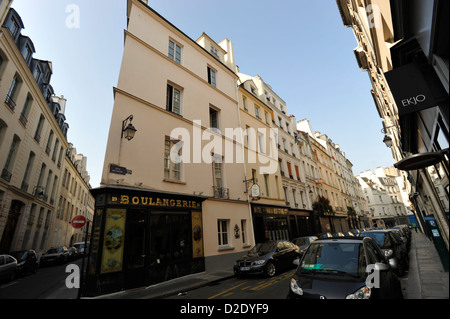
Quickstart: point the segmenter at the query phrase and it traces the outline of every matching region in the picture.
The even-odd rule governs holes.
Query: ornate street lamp
[[[129,141],[134,138],[134,136],[137,130],[131,123],[133,119],[133,115],[131,115],[123,121],[122,126],[121,138],[125,137],[128,141]],[[127,126],[127,124],[128,120],[129,122]]]

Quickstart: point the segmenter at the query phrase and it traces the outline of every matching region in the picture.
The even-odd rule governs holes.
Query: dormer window
[[[25,47],[25,51],[23,56],[26,63],[27,64],[28,64],[33,52],[32,51],[32,50],[29,44],[26,44]]]
[[[9,29],[10,33],[13,38],[14,39],[15,39],[19,30],[19,26],[16,20],[14,19],[16,18],[11,18],[12,22]]]
[[[34,77],[37,83],[38,82],[39,82],[41,74],[42,74],[42,72],[39,67],[40,66],[37,66],[34,73]]]
[[[216,56],[218,57],[218,51],[215,47],[211,46],[210,52]]]

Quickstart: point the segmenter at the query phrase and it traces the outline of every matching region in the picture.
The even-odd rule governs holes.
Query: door
[[[146,210],[132,209],[128,209],[127,214],[125,236],[124,270],[125,282],[125,289],[128,289],[143,286],[148,283],[148,279],[146,275],[146,269],[148,257],[148,227],[147,216],[148,214]]]
[[[0,243],[0,253],[7,253],[10,251],[15,232],[18,222],[22,209],[25,205],[22,201],[12,200],[10,209],[6,223]]]
[[[156,283],[161,282],[190,274],[193,265],[192,248],[192,239],[191,218],[189,212],[152,212],[150,219],[150,271],[150,283]]]

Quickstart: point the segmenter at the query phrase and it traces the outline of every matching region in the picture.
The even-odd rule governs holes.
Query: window
[[[177,44],[170,40],[169,41],[169,50],[168,54],[169,58],[180,64],[181,64],[181,53],[182,49],[180,45]]]
[[[51,149],[51,145],[53,140],[54,132],[51,130],[49,135],[47,144],[46,148],[46,152],[49,156]]]
[[[169,84],[168,83],[167,88],[167,89],[166,110],[172,112],[176,114],[181,115],[181,91],[173,86]]]
[[[215,109],[210,107],[209,111],[210,115],[210,128],[219,129],[219,112]]]
[[[218,57],[218,50],[211,45],[210,50],[211,53]]]
[[[208,77],[208,83],[215,87],[216,87],[216,71],[209,67],[207,67]]]
[[[41,115],[39,120],[37,128],[35,134],[34,138],[38,143],[40,140],[40,136],[42,129],[44,121],[44,117],[45,116]]]
[[[6,103],[13,111],[15,108],[16,104],[14,100],[15,100],[19,86],[21,81],[17,74],[15,74],[12,81],[6,97]]]
[[[266,197],[270,197],[269,182],[269,176],[268,174],[264,174],[264,179],[266,191]]]
[[[223,188],[223,169],[221,161],[214,159],[213,160],[213,178],[214,186],[217,188]]]
[[[265,112],[265,118],[266,124],[269,124],[268,114],[269,113]]]
[[[260,119],[259,108],[259,107],[255,105],[254,110],[255,108],[255,115],[257,119]]]
[[[181,180],[181,163],[175,163],[175,162],[171,160],[170,152],[171,152],[172,147],[174,147],[179,141],[169,139],[171,138],[166,136],[165,142],[164,161],[164,178],[170,180],[182,181]],[[182,149],[183,148],[179,148],[179,153],[177,154],[181,156],[182,150]]]
[[[264,138],[263,134],[259,133],[258,132],[257,138],[258,136],[258,141],[259,151],[261,154],[265,154],[265,147]]]
[[[247,104],[247,98],[245,97],[243,97],[243,104],[244,110],[248,111]]]
[[[32,166],[35,158],[35,154],[32,152],[30,152],[29,158],[27,164],[23,180],[22,182],[21,189],[27,191],[28,187],[28,182],[31,169]]]
[[[30,94],[28,94],[23,108],[19,119],[24,126],[26,126],[27,122],[27,120],[31,106],[33,100]]]
[[[39,66],[37,66],[34,73],[34,77],[37,83],[38,82],[39,82],[41,74],[42,74],[42,72]]]
[[[10,33],[13,39],[15,39],[17,34],[19,30],[19,26],[15,19],[13,18],[12,17],[12,22],[9,28]]]
[[[246,220],[241,220],[241,228],[242,240],[243,244],[246,244]]]
[[[15,134],[13,140],[11,144],[11,146],[2,172],[0,176],[9,182],[10,181],[12,176],[11,172],[14,160],[18,150],[20,143],[20,138],[16,135]]]
[[[221,246],[228,245],[228,220],[218,220],[218,245]]]

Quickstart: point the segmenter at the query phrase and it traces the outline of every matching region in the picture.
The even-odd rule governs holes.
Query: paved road
[[[296,269],[291,270],[275,276],[272,278],[265,278],[261,276],[250,276],[241,278],[235,277],[215,283],[211,285],[187,292],[181,295],[169,297],[168,299],[243,299],[285,299],[288,291],[289,281]]]
[[[66,278],[71,274],[66,272],[66,268],[68,264],[63,265],[51,266],[39,268],[37,274],[30,274],[24,277],[16,279],[8,283],[2,284],[0,286],[0,299],[73,299],[77,298],[78,290],[77,288],[70,289],[66,287]],[[81,267],[82,259],[79,259],[73,263]]]

